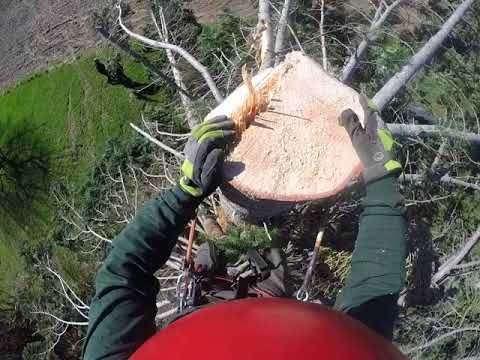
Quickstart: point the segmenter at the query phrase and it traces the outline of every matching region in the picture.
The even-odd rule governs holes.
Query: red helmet
[[[181,318],[164,329],[148,340],[131,358],[135,360],[155,359],[184,360],[192,359],[227,360],[273,359],[278,360],[309,359],[402,360],[408,359],[389,342],[356,320],[344,314],[324,306],[283,299],[266,298],[262,299],[245,299],[212,305]]]

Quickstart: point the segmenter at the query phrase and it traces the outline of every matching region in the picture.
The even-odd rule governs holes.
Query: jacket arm
[[[89,324],[84,349],[84,358],[88,360],[95,359],[126,359],[142,344],[155,333],[156,297],[159,290],[159,286],[154,274],[168,259],[178,237],[194,214],[200,201],[176,187],[157,198],[146,203],[139,211],[135,218],[113,241],[113,247],[96,277],[96,292],[89,311]]]
[[[407,225],[404,215],[402,200],[397,188],[397,181],[392,175],[379,180],[367,186],[367,195],[363,201],[364,211],[361,217],[358,236],[352,258],[351,269],[344,287],[337,298],[335,307],[358,319],[375,331],[385,337],[392,339],[393,325],[397,315],[397,303],[398,295],[405,283],[405,261],[407,250]]]

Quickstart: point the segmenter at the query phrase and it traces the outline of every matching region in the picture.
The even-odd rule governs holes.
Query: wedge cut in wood
[[[344,189],[352,179],[361,173],[361,164],[346,132],[338,123],[338,119],[343,110],[350,108],[358,114],[363,125],[366,116],[367,104],[365,97],[340,82],[324,71],[321,65],[310,58],[298,52],[288,54],[283,63],[274,68],[265,70],[252,78],[244,75],[245,84],[236,89],[225,101],[210,113],[207,119],[220,114],[232,117],[236,123],[239,136],[238,142],[231,147],[225,166],[225,175],[229,185],[249,198],[259,200],[272,200],[282,202],[298,202],[310,200],[317,200],[334,195]]]

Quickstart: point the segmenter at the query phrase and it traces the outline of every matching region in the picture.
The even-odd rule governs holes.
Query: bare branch
[[[103,28],[97,28],[98,33],[105,39],[118,49],[124,52],[129,55],[140,63],[149,71],[158,78],[175,87],[178,91],[191,100],[195,99],[189,92],[182,88],[178,87],[174,80],[156,68],[156,66],[147,59],[139,54],[133,50],[128,46],[109,34],[107,30]],[[140,92],[153,85],[152,84],[138,91]],[[159,80],[155,81],[158,82]]]
[[[217,87],[214,81],[207,68],[202,64],[193,56],[184,49],[176,45],[168,43],[153,40],[132,31],[125,26],[122,20],[122,16],[121,1],[116,5],[119,11],[118,20],[121,27],[128,35],[141,42],[152,47],[157,48],[164,49],[168,49],[179,54],[197,70],[201,75],[204,79],[218,103],[222,103],[224,99],[223,96]]]
[[[290,7],[291,0],[285,0],[284,3],[278,24],[276,37],[275,40],[275,65],[279,64],[281,60],[281,54],[284,48],[285,35],[287,27],[289,15]]]
[[[462,270],[474,267],[476,267],[480,266],[480,261],[473,261],[471,262],[454,266],[453,269],[456,270]]]
[[[435,158],[430,168],[430,170],[431,174],[435,174],[442,161],[442,157],[443,157],[446,151],[448,145],[448,141],[446,140],[444,140],[441,145]]]
[[[64,279],[56,272],[49,267],[47,265],[46,269],[56,277],[59,281],[61,285],[63,291],[63,295],[79,314],[86,319],[88,319],[88,316],[82,311],[86,310],[89,311],[89,306],[86,305],[77,295]],[[67,291],[67,289],[74,297],[80,304],[77,304],[69,295]]]
[[[410,354],[414,352],[428,348],[437,343],[442,341],[447,338],[463,332],[470,331],[480,332],[480,328],[477,328],[469,327],[467,328],[463,328],[454,330],[437,337],[432,340],[431,340],[424,344],[415,347],[408,350],[403,353],[407,355]]]
[[[168,317],[177,313],[178,309],[176,307],[172,309],[162,313],[156,315],[155,320],[158,321],[162,320]]]
[[[269,0],[259,0],[259,12],[258,16],[259,24],[260,25],[256,27],[261,29],[261,63],[260,70],[273,67],[275,60],[272,25],[271,18],[271,6]]]
[[[457,185],[463,187],[471,189],[478,191],[480,191],[480,185],[470,183],[454,178],[447,174],[446,174],[439,180],[443,183],[449,183]]]
[[[460,186],[465,188],[469,188],[475,190],[480,191],[480,185],[470,183],[454,178],[447,174],[446,174],[439,179],[440,183],[448,184],[452,184]],[[399,182],[406,182],[421,183],[427,180],[428,178],[422,175],[418,174],[403,174],[399,176]]]
[[[387,124],[388,129],[391,131],[394,136],[399,137],[417,137],[439,135],[445,136],[454,139],[460,139],[465,141],[476,145],[480,144],[480,136],[479,134],[464,132],[448,129],[444,129],[439,126],[433,125],[423,125],[401,124]]]
[[[88,326],[88,322],[83,322],[67,321],[60,318],[50,313],[42,311],[36,311],[31,313],[35,314],[39,314],[48,316],[54,319],[63,324],[77,326]]]
[[[322,52],[323,68],[326,72],[328,63],[327,58],[326,45],[324,28],[325,10],[325,5],[324,0],[321,0],[321,9],[320,28],[321,44]]]
[[[456,254],[446,261],[432,277],[432,283],[437,284],[446,277],[470,252],[480,239],[480,225],[473,235],[469,238],[465,244]]]
[[[147,139],[173,155],[178,158],[184,161],[185,157],[182,153],[181,153],[165,144],[161,142],[132,123],[130,123],[130,126],[136,131]]]
[[[375,40],[378,36],[378,30],[385,22],[392,11],[405,0],[397,0],[390,5],[386,7],[382,14],[383,6],[383,1],[379,6],[367,34],[355,50],[351,56],[347,64],[344,68],[342,73],[341,82],[348,83],[362,60],[368,46],[370,42]]]
[[[450,17],[442,27],[410,60],[403,68],[388,81],[372,99],[381,111],[418,72],[435,54],[445,40],[454,28],[463,18],[468,9],[472,6],[475,0],[464,0],[463,2]]]
[[[170,63],[175,82],[178,87],[185,90],[187,89],[185,85],[183,80],[183,76],[177,65],[177,62],[175,58],[171,49],[165,49],[168,59]],[[161,29],[152,10],[151,12],[151,16],[160,38],[160,40],[166,43],[170,43],[169,40],[169,35],[163,11],[163,10],[160,6],[159,11],[159,16],[161,24]],[[183,106],[185,110],[185,114],[189,127],[192,128],[198,124],[198,120],[194,117],[193,104],[187,96],[185,96],[183,92],[180,92],[180,98]]]

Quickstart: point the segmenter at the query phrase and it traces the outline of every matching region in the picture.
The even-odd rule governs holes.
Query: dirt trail
[[[91,17],[94,11],[103,8],[108,4],[110,0],[0,0],[0,89],[56,61],[69,58],[77,52],[94,45],[97,39],[91,28]],[[248,16],[254,14],[253,0],[195,0],[190,3],[200,22],[210,22],[226,11],[233,13],[239,16]],[[145,0],[128,0],[134,11],[138,10],[137,18],[143,18]]]

